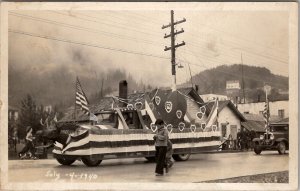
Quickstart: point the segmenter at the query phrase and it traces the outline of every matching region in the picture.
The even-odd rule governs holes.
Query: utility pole
[[[243,65],[243,61],[242,52],[241,55],[241,61],[242,75],[242,84],[243,98],[243,103],[245,103],[245,95],[244,80],[244,74]]]
[[[102,78],[101,85],[101,90],[100,95],[102,99],[103,96],[103,88],[104,78]]]
[[[171,50],[171,61],[172,71],[172,75],[174,79],[173,84],[173,90],[176,90],[176,65],[175,52],[176,48],[180,47],[185,45],[185,43],[183,40],[182,43],[178,44],[175,45],[175,36],[179,34],[184,32],[184,30],[182,29],[179,31],[174,31],[174,26],[181,23],[185,22],[186,20],[185,18],[182,20],[174,22],[174,12],[175,11],[171,10],[171,23],[170,23],[167,25],[163,25],[162,28],[163,29],[170,27],[171,27],[171,31],[169,35],[165,34],[164,38],[172,37],[171,38],[171,46],[169,47],[165,46],[164,52],[165,51]]]

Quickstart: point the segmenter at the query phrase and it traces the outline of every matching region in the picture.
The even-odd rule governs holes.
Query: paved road
[[[289,155],[279,155],[276,151],[264,152],[261,155],[256,155],[252,152],[234,153],[201,154],[193,155],[188,161],[182,162],[176,162],[168,174],[163,177],[158,177],[154,176],[154,172],[155,164],[147,162],[145,158],[127,159],[121,159],[105,160],[97,167],[87,167],[82,163],[78,161],[71,166],[62,166],[57,163],[55,159],[41,160],[13,160],[9,161],[9,181],[18,182],[20,181],[25,182],[73,182],[191,182],[196,182],[241,176],[281,171],[288,170],[288,163]]]

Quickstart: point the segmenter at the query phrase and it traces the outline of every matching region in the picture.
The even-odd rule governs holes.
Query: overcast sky
[[[170,38],[164,39],[164,34],[170,33],[170,28],[162,30],[162,25],[170,23],[170,11],[50,11],[11,11],[9,15],[9,62],[10,68],[42,76],[58,70],[64,70],[75,75],[89,77],[93,77],[97,74],[110,69],[121,68],[132,74],[137,81],[141,81],[157,86],[169,86],[172,81],[171,74],[170,51],[164,51],[164,47],[170,45]],[[183,69],[177,69],[177,77],[178,83],[182,83],[189,79],[188,63],[190,66],[192,75],[197,74],[201,71],[225,64],[228,65],[241,63],[241,53],[244,64],[269,68],[273,74],[288,76],[288,13],[276,11],[217,11],[191,11],[187,12],[175,10],[175,21],[186,17],[186,22],[176,26],[177,31],[183,28],[185,32],[176,37],[176,42],[180,43],[184,40],[186,45],[177,49],[176,54],[177,63],[183,65]]]

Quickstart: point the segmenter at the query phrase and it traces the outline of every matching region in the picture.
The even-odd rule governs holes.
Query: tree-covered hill
[[[206,70],[192,77],[193,83],[199,86],[199,93],[202,94],[214,93],[215,94],[226,94],[226,81],[233,80],[239,80],[242,88],[242,80],[244,77],[245,96],[247,100],[255,102],[256,101],[263,101],[264,97],[263,86],[266,84],[271,85],[272,89],[270,97],[271,100],[278,100],[287,99],[288,95],[286,94],[282,94],[279,92],[288,92],[288,77],[281,76],[277,75],[271,73],[269,69],[263,67],[259,67],[237,64],[233,65],[223,65],[212,69]],[[191,82],[187,82],[183,85],[189,85]]]

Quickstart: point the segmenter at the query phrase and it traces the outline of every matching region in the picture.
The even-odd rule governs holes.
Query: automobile
[[[77,160],[81,161],[87,166],[91,167],[99,165],[102,160],[120,158],[132,158],[143,157],[150,161],[155,161],[155,149],[153,137],[157,127],[151,123],[148,115],[142,115],[141,111],[133,108],[122,110],[118,108],[110,111],[103,111],[97,114],[98,118],[102,120],[97,124],[92,124],[88,123],[84,124],[69,123],[65,124],[58,124],[57,130],[49,132],[44,136],[55,141],[53,152],[54,157],[61,165],[71,165]],[[216,128],[210,128],[203,129],[195,124],[182,123],[180,128],[174,127],[167,127],[170,139],[173,144],[173,159],[177,161],[185,161],[189,159],[191,154],[211,150],[217,150],[221,143],[220,138],[221,132]],[[131,120],[125,120],[129,118]]]
[[[280,123],[274,123],[269,125],[269,131],[264,133],[265,134],[261,134],[259,138],[255,138],[253,139],[254,145],[254,152],[259,155],[262,151],[267,150],[277,150],[279,154],[285,154],[286,151],[289,150],[289,126],[288,122],[284,122]]]

